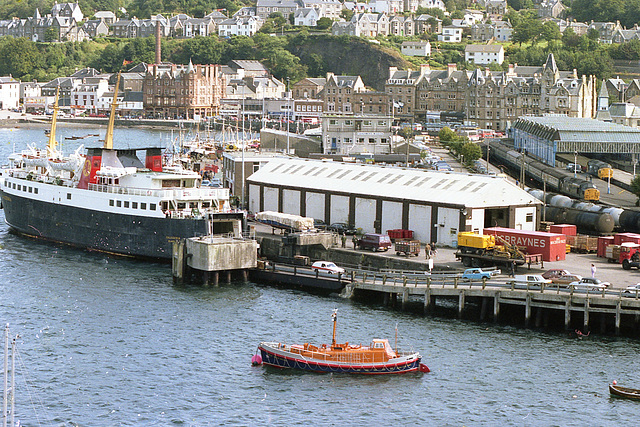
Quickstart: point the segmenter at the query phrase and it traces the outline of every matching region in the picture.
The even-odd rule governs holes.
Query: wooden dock
[[[466,317],[470,303],[479,309],[479,320],[486,320],[491,312],[494,322],[501,318],[501,310],[509,309],[511,314],[523,312],[525,327],[531,326],[534,321],[537,328],[550,323],[558,324],[563,317],[565,329],[569,330],[577,326],[587,333],[598,321],[602,332],[614,329],[617,335],[623,330],[637,331],[640,325],[640,295],[624,293],[620,290],[591,291],[581,290],[573,290],[554,285],[530,287],[523,285],[493,281],[473,282],[462,282],[456,275],[390,274],[358,272],[353,274],[353,282],[347,285],[345,294],[358,298],[373,294],[377,294],[385,304],[399,304],[403,310],[410,304],[422,303],[425,314],[432,311],[439,299],[457,300],[458,314],[459,318]]]

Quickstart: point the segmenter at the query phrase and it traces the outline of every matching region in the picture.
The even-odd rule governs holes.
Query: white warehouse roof
[[[510,206],[536,205],[543,203],[512,183],[501,177],[463,173],[447,172],[408,168],[304,159],[273,159],[249,177],[247,181],[251,184],[260,184],[301,189],[325,191],[332,193],[342,193],[381,198],[410,200],[431,203],[441,203],[472,208],[500,208]]]

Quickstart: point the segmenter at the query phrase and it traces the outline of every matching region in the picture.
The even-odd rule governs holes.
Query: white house
[[[200,36],[205,37],[212,35],[215,31],[215,24],[213,20],[209,18],[189,18],[184,23],[184,36],[188,38],[192,38],[196,36]]]
[[[473,62],[476,64],[484,64],[484,65],[492,63],[502,64],[504,60],[504,49],[502,45],[467,45],[465,48],[465,62]]]
[[[70,103],[72,108],[78,110],[88,110],[94,112],[96,112],[98,108],[98,100],[108,89],[108,79],[102,79],[97,83],[89,83],[81,84],[73,88],[71,91]]]
[[[228,37],[242,35],[252,37],[260,29],[263,23],[262,19],[252,16],[238,16],[226,20],[220,23],[218,29],[218,35],[221,37]]]
[[[431,52],[431,46],[429,41],[404,41],[401,46],[401,53],[408,56],[429,56]]]
[[[462,38],[463,28],[454,26],[447,26],[443,28],[443,33],[438,35],[438,40],[446,42],[461,42]]]
[[[20,94],[20,81],[10,76],[6,77],[0,77],[0,109],[13,109],[18,108],[19,104]]]
[[[316,26],[319,18],[320,18],[318,10],[311,8],[300,8],[295,11],[294,16],[294,25],[299,26]]]

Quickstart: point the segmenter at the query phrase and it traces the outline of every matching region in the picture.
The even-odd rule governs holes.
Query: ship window
[[[180,209],[185,209],[186,205],[186,203],[184,202],[180,202],[177,204],[177,208]]]
[[[20,191],[21,191],[22,187],[19,183],[17,190]]]
[[[120,200],[116,201],[116,203],[117,207],[121,207],[122,205],[121,201]]]
[[[203,202],[202,204],[202,208],[205,209],[210,207],[210,202]]]
[[[17,184],[13,183],[13,189],[16,189],[16,185]]]
[[[71,200],[71,193],[67,193],[67,194],[66,197],[67,195],[67,200]]]
[[[38,187],[34,188],[34,194],[38,194],[38,188],[36,188]]]
[[[376,342],[374,346],[374,348],[384,348],[383,344],[384,343]]]
[[[197,202],[190,202],[189,205],[189,207],[193,209],[198,207],[198,206]]]
[[[114,201],[115,200],[111,199],[109,201],[109,206],[114,206]]]
[[[125,201],[124,203],[124,207],[127,208],[129,208],[129,201]]]
[[[140,203],[140,209],[145,210],[146,210],[146,203]]]
[[[119,179],[115,178],[117,179],[114,179],[114,183],[115,185],[119,185]]]
[[[136,202],[132,202],[132,207],[133,209],[137,209],[138,207],[138,203]]]
[[[28,188],[29,193],[32,193],[33,192],[33,188],[31,187]]]
[[[150,205],[150,210],[155,211],[156,209],[156,204],[152,203]]]
[[[533,222],[533,213],[527,213],[526,216],[526,222]]]

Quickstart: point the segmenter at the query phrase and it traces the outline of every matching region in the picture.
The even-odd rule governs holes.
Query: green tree
[[[35,43],[25,38],[4,37],[0,39],[0,57],[3,59],[0,62],[0,75],[11,75],[15,78],[19,79],[33,72],[35,69],[42,68],[42,56],[36,47]]]
[[[319,18],[316,24],[316,28],[319,30],[326,30],[332,27],[333,21],[331,18],[325,17]]]
[[[479,145],[475,143],[469,142],[465,142],[460,149],[460,153],[463,157],[466,165],[472,164],[476,160],[480,159],[482,156],[482,151]]]
[[[548,42],[556,41],[561,39],[562,34],[559,29],[558,25],[551,21],[547,21],[542,25],[541,32],[541,37]]]
[[[438,135],[440,142],[445,143],[449,143],[454,142],[458,140],[458,136],[453,130],[448,127],[443,127],[445,128],[442,128]]]
[[[50,27],[45,30],[44,37],[44,41],[47,42],[53,42],[58,41],[59,34],[58,30],[54,27]]]

